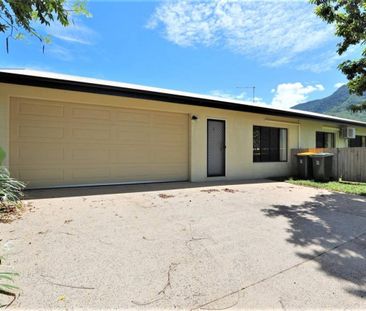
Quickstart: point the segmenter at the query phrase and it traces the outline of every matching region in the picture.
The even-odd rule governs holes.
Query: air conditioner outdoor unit
[[[341,136],[344,138],[348,139],[352,139],[356,138],[356,130],[355,128],[347,127],[343,127],[341,130]]]

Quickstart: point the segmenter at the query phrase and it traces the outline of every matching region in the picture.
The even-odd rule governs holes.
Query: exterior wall
[[[300,142],[299,144],[300,148],[314,148],[316,145],[316,132],[319,131],[326,132],[330,132],[335,134],[335,147],[338,148],[348,147],[348,143],[346,139],[342,138],[340,135],[340,126],[335,123],[333,123],[311,120],[301,120],[300,123],[301,124],[300,131],[301,135],[300,136]],[[366,128],[356,127],[356,135],[366,135]]]
[[[366,128],[358,128],[360,127],[356,128],[356,135],[366,136]]]
[[[346,143],[344,139],[340,137],[339,132],[340,127],[335,124],[326,123],[326,122],[307,120],[303,120],[301,123],[300,148],[315,148],[316,144],[316,131],[326,132],[330,132],[335,134],[335,147],[345,147],[345,143]]]
[[[6,156],[2,164],[8,167],[9,163],[9,96],[5,93],[7,92],[3,92],[3,87],[0,87],[0,148],[6,152]]]
[[[158,111],[163,111],[183,113],[187,113],[191,116],[195,115],[199,119],[190,121],[190,180],[195,181],[244,179],[284,176],[291,173],[290,150],[294,148],[315,148],[315,131],[320,130],[337,132],[338,125],[327,122],[297,119],[211,108],[194,106],[139,99],[69,91],[7,84],[0,83],[0,144],[9,155],[9,103],[11,97],[28,97],[36,99],[43,99],[94,105],[101,105],[139,109],[148,109]],[[253,163],[253,138],[253,125],[279,127],[288,129],[288,156],[289,162]],[[207,177],[207,119],[217,119],[226,121],[226,177]],[[337,147],[345,146],[346,142],[337,135]],[[5,164],[9,165],[8,156]],[[362,131],[366,132],[366,128]]]

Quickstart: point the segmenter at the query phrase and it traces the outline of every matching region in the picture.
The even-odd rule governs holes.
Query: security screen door
[[[226,147],[225,136],[225,121],[219,120],[208,120],[207,127],[207,173],[208,177],[221,176],[225,176],[225,151]]]

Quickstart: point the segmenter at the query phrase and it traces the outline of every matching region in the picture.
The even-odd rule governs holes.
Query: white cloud
[[[346,84],[345,82],[340,82],[335,84],[334,83],[334,87],[338,89],[339,88]]]
[[[285,83],[277,85],[277,87],[271,90],[273,97],[270,103],[263,101],[263,99],[259,97],[255,97],[255,104],[271,106],[277,108],[283,109],[287,109],[304,102],[308,100],[309,95],[314,92],[326,90],[322,84],[304,85],[299,82],[293,83]],[[235,94],[226,91],[220,90],[214,90],[210,92],[210,95],[232,99],[241,100],[245,104],[253,104],[253,99],[250,95],[249,97],[246,92]]]
[[[339,64],[347,59],[351,59],[359,57],[363,50],[361,45],[351,46],[344,54],[340,55],[335,51],[336,47],[334,46],[331,51],[326,51],[318,54],[312,55],[306,55],[304,60],[303,58],[296,67],[296,69],[300,70],[313,72],[318,73],[325,72],[337,68]]]
[[[210,95],[212,95],[217,97],[221,97],[229,99],[241,100],[243,103],[248,104],[253,104],[253,96],[248,96],[246,92],[242,92],[238,94],[234,94],[226,91],[220,90],[214,90],[210,92]],[[262,98],[258,97],[254,97],[254,102],[257,106],[258,104],[262,105],[266,105]]]
[[[324,91],[324,86],[320,84],[310,85],[305,86],[299,82],[294,83],[287,83],[279,84],[275,89],[271,90],[274,95],[271,105],[278,108],[283,108],[287,109],[298,104],[306,101],[311,93],[318,91]]]
[[[321,53],[313,57],[307,58],[307,60],[300,64],[295,67],[299,70],[308,71],[316,73],[319,73],[328,71],[332,69],[336,69],[339,63],[340,63],[347,58],[347,55],[339,56],[336,52],[332,51],[333,52],[329,52]]]
[[[210,92],[210,95],[232,99],[236,99],[241,100],[245,99],[246,96],[246,92],[244,92],[237,94],[233,94],[226,91],[220,90],[214,90]]]
[[[53,57],[63,61],[71,61],[75,59],[74,54],[72,51],[67,48],[64,47],[54,43],[48,44],[50,45],[45,46],[45,53],[48,54],[52,55]]]
[[[78,59],[87,59],[88,55],[88,49],[98,41],[99,34],[84,24],[82,20],[74,17],[71,23],[65,27],[58,22],[51,23],[51,25],[46,28],[42,25],[38,24],[35,26],[39,32],[46,33],[52,38],[51,42],[45,45],[45,53],[61,61],[69,62]],[[80,47],[85,45],[85,48]]]
[[[74,19],[73,23],[66,27],[63,26],[59,23],[55,23],[51,24],[48,30],[50,36],[66,42],[79,44],[86,45],[90,45],[94,44],[97,37],[97,33],[90,28],[84,25],[80,20]]]
[[[179,1],[165,1],[157,7],[147,27],[153,29],[161,29],[166,39],[180,46],[224,46],[236,52],[260,59],[264,63],[271,66],[279,66],[290,62],[297,56],[309,51],[317,49],[326,43],[334,39],[332,27],[322,22],[313,12],[313,6],[305,1],[284,1],[214,0],[210,1],[198,0],[181,0]]]

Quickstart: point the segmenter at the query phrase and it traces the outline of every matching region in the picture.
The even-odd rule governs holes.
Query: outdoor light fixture
[[[194,115],[192,116],[192,120],[198,120],[198,117]]]

